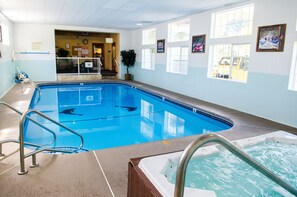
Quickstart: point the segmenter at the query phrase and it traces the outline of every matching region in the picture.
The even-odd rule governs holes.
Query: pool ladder
[[[295,196],[297,196],[297,190],[288,184],[283,180],[271,171],[244,152],[227,139],[219,135],[215,134],[207,134],[200,137],[187,146],[182,155],[179,162],[176,174],[176,180],[175,184],[174,197],[183,197],[184,193],[185,180],[186,172],[187,167],[190,160],[195,151],[199,149],[202,146],[208,143],[214,142],[222,145],[232,153],[248,164],[255,169],[260,172],[273,181],[291,193]]]
[[[24,163],[25,158],[32,156],[32,163],[30,166],[31,168],[36,167],[39,165],[36,161],[36,154],[42,152],[46,151],[50,152],[54,152],[71,153],[83,150],[88,151],[85,149],[83,149],[84,144],[84,140],[82,136],[78,133],[54,120],[40,112],[36,110],[28,110],[24,113],[21,112],[7,103],[0,101],[0,105],[3,105],[7,107],[22,116],[21,117],[19,124],[19,140],[11,139],[4,140],[0,141],[0,156],[3,156],[2,149],[2,144],[7,143],[19,143],[20,145],[20,169],[18,173],[20,175],[26,174],[28,172],[25,168],[25,161]],[[77,147],[45,147],[51,145],[56,141],[57,137],[55,132],[36,121],[30,117],[28,116],[33,113],[36,114],[63,128],[76,135],[80,138],[81,144]],[[54,139],[50,143],[42,145],[24,142],[24,124],[27,119],[32,122],[51,133],[52,134]],[[24,152],[24,145],[27,145],[32,146],[36,148],[36,150],[26,154]],[[71,151],[65,149],[75,149]]]

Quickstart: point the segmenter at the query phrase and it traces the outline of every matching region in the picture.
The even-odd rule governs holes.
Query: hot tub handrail
[[[270,179],[297,197],[297,190],[288,184],[283,180],[267,168],[255,160],[236,146],[232,142],[225,138],[217,134],[207,134],[200,137],[187,146],[182,155],[179,162],[176,174],[176,180],[174,193],[174,197],[183,197],[184,193],[184,189],[186,172],[187,167],[190,160],[195,151],[205,144],[213,142],[223,145],[227,149],[232,153],[239,158],[244,161],[252,167],[263,174]]]
[[[19,174],[21,175],[27,173],[27,171],[25,168],[25,164],[24,160],[26,157],[24,153],[24,125],[25,121],[28,117],[29,114],[34,113],[44,118],[61,127],[76,135],[80,138],[81,142],[80,146],[76,148],[78,149],[75,150],[81,150],[84,144],[84,140],[82,136],[78,133],[69,128],[62,124],[56,121],[40,112],[36,110],[27,110],[22,116],[20,121],[19,123],[19,127],[20,153],[20,169]],[[33,161],[35,158],[35,154],[33,154],[32,157]],[[40,152],[42,151],[37,151],[37,153]],[[33,163],[35,163],[34,161]]]
[[[57,136],[56,138],[56,133],[41,124],[28,116],[27,117],[28,119],[37,125],[41,127],[46,130],[52,134],[54,139],[52,140],[54,141],[52,141],[47,144],[43,145],[38,145],[40,146],[44,146],[53,144],[56,140]],[[13,107],[9,104],[5,102],[1,101],[0,100],[0,105],[3,105],[7,107],[13,111],[17,113],[22,116],[23,114],[22,112]],[[19,143],[16,141],[18,140],[12,139],[8,140],[4,140],[0,141],[0,155],[2,155],[2,144],[5,143],[11,142],[15,143]],[[28,145],[29,145],[29,143],[25,143]]]

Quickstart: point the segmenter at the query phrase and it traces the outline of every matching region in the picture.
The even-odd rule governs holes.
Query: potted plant
[[[70,52],[67,50],[63,48],[59,48],[57,53],[58,57],[68,57],[68,56]]]
[[[131,78],[132,78],[130,73],[129,72],[129,67],[134,65],[136,60],[136,54],[134,50],[125,50],[121,51],[121,59],[122,63],[126,66],[127,71],[125,75],[125,80],[131,80]]]

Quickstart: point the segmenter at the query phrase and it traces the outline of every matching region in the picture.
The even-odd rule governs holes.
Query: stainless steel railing
[[[232,142],[221,136],[216,134],[207,134],[200,137],[187,146],[182,155],[179,161],[179,164],[177,169],[175,186],[174,197],[183,197],[184,193],[184,189],[186,172],[187,167],[190,160],[195,151],[205,144],[213,142],[223,145],[227,149],[236,156],[244,161],[252,167],[263,174],[270,179],[297,197],[297,190],[291,186],[271,171],[261,164],[259,163],[247,154],[234,145]]]
[[[4,102],[0,101],[0,105],[3,105],[7,107],[22,116],[19,125],[20,129],[19,134],[19,140],[13,139],[0,140],[0,156],[5,156],[2,152],[2,144],[7,143],[19,143],[20,145],[20,171],[17,173],[21,175],[27,173],[27,169],[26,171],[24,164],[24,159],[28,157],[32,156],[32,165],[29,167],[35,167],[39,165],[36,161],[36,154],[40,152],[47,151],[58,152],[67,153],[71,153],[76,152],[80,150],[85,150],[87,149],[83,149],[84,141],[83,137],[78,133],[67,127],[52,119],[47,116],[36,110],[28,110],[24,114],[15,108],[8,104]],[[29,116],[30,113],[34,113],[39,115],[44,118],[61,127],[76,135],[80,138],[81,141],[80,146],[76,147],[46,147],[44,146],[49,146],[55,142],[57,138],[55,132],[36,121]],[[53,134],[54,138],[50,143],[43,145],[36,144],[25,142],[24,141],[24,124],[26,119],[30,120],[31,121],[42,128]],[[24,154],[24,145],[27,145],[32,146],[38,148],[30,153]],[[74,151],[69,151],[65,149],[74,149]]]
[[[34,89],[37,89],[38,93],[38,97],[39,98],[35,99],[34,106],[37,105],[37,104],[39,101],[41,97],[41,91],[40,87],[29,78],[25,79],[22,83],[26,80],[32,85],[36,88]]]
[[[47,146],[53,144],[56,140],[56,133],[41,124],[28,116],[27,118],[34,123],[44,129],[51,133],[53,136],[53,140],[47,144],[41,145],[34,144],[25,142],[26,145],[34,146],[36,147]],[[5,140],[1,140],[0,143],[0,155],[5,155],[2,152],[2,144],[7,143],[11,143],[9,142],[15,143],[19,143],[19,140],[11,139],[7,139]],[[0,101],[0,105],[3,105],[7,107],[13,111],[20,115],[24,115],[20,111],[8,104],[2,101]]]
[[[32,156],[32,163],[31,167],[35,167],[39,165],[36,162],[36,154],[43,151],[51,151],[68,153],[72,153],[74,151],[68,151],[52,148],[41,148],[25,155],[24,150],[24,125],[25,121],[29,116],[32,113],[34,113],[42,117],[59,126],[78,136],[80,138],[81,142],[80,146],[75,149],[78,150],[82,149],[82,148],[84,144],[84,140],[82,136],[78,133],[54,120],[47,116],[36,110],[27,110],[22,116],[19,125],[19,129],[20,153],[20,169],[18,173],[20,175],[26,174],[28,172],[25,168],[25,163],[24,161],[26,157]]]

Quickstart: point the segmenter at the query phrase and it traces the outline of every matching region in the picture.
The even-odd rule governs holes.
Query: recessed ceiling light
[[[142,26],[144,24],[140,23],[135,24],[138,26]]]

